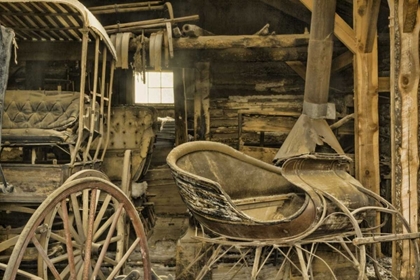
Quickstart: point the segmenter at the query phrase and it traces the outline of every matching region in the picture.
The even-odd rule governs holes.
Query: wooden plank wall
[[[195,139],[208,140],[224,143],[267,162],[271,162],[276,152],[287,136],[302,110],[304,85],[304,79],[286,62],[216,62],[207,63],[197,63],[196,72],[196,93],[194,97],[186,97],[194,100],[194,109],[190,109],[188,113],[189,118],[195,120],[188,129],[201,130],[198,132],[191,132]],[[330,95],[337,105],[338,118],[346,116],[349,112],[349,106],[353,107],[352,94],[347,94],[352,98],[347,98],[346,94],[341,93],[337,95]],[[336,130],[338,136],[353,134],[352,121]],[[204,107],[201,101],[205,100],[209,104]],[[207,82],[208,86],[203,85]]]
[[[276,113],[278,117],[278,123],[271,123],[267,118],[265,123],[260,123],[260,128],[255,127],[255,132],[264,130],[267,131],[290,130],[290,116],[296,116],[301,112],[303,96],[304,80],[297,74],[284,62],[235,62],[227,63],[217,62],[211,64],[210,70],[212,86],[210,92],[210,104],[209,108],[210,122],[210,140],[225,143],[234,147],[238,147],[238,130],[239,116],[241,112],[258,112],[262,115],[268,115]],[[285,116],[284,123],[282,120],[281,115]],[[246,122],[248,126],[256,125]],[[252,131],[251,127],[248,132]]]

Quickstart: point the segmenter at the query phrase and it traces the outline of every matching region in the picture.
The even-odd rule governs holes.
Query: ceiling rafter
[[[311,18],[311,13],[303,8],[302,4],[299,1],[295,0],[258,0],[261,2],[265,4],[275,8],[286,14],[298,19],[299,20],[308,24],[310,24]]]
[[[353,53],[357,52],[356,51],[356,42],[355,38],[356,38],[354,30],[337,14],[335,16],[335,22],[334,33],[337,38]],[[311,12],[313,8],[313,0],[300,0],[300,2],[306,6]]]

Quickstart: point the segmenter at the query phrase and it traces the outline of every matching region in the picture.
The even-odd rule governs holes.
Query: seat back
[[[20,128],[28,128],[51,129],[60,131],[72,126],[77,120],[79,113],[79,99],[80,93],[71,92],[67,93],[30,91],[6,91],[4,111],[3,128],[7,129]]]

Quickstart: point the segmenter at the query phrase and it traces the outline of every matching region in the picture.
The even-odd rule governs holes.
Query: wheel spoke
[[[107,210],[112,197],[110,195],[106,195],[106,196],[101,206],[101,208],[95,220],[94,228],[94,232],[96,232],[106,211]]]
[[[51,262],[55,264],[55,263],[59,263],[64,261],[68,261],[69,259],[69,257],[67,253],[62,255],[61,255],[57,257],[51,259]],[[81,256],[81,250],[74,250],[73,253],[74,259],[75,264],[76,262],[76,258],[80,256]]]
[[[105,256],[103,262],[107,263],[113,266],[115,266],[119,263],[113,259],[110,258]]]
[[[50,232],[50,239],[57,241],[61,243],[66,244],[66,242],[65,238],[64,238],[58,234],[54,233],[55,232]],[[82,248],[81,244],[77,243],[76,241],[72,241],[72,246],[75,248],[81,249]]]
[[[130,247],[119,262],[117,266],[116,265],[110,274],[107,279],[114,279],[114,278],[117,274],[125,262],[138,245],[139,244],[141,239],[139,238],[137,238]]]
[[[100,269],[97,273],[97,275],[101,280],[105,280],[106,278],[102,271]],[[96,263],[94,262],[92,262],[92,268],[91,266],[92,270],[96,265]],[[93,273],[91,277],[93,279],[97,279],[94,277]]]
[[[64,279],[68,274],[69,276],[70,270],[70,265],[67,265],[60,274],[60,277]],[[75,263],[78,263],[81,259],[81,255],[77,255],[79,256],[75,256]],[[71,278],[71,277],[68,279],[75,279],[75,277]]]
[[[73,224],[74,216],[69,214],[69,221],[68,225],[70,230],[70,232],[75,241],[79,244],[83,244],[84,243],[81,236],[78,234],[76,230],[73,226]],[[58,211],[58,215],[60,216],[61,220],[65,220],[63,218],[63,213],[61,212],[61,208],[59,208]],[[65,238],[63,243],[66,243]]]
[[[89,271],[91,268],[91,263],[90,265],[91,259],[92,246],[93,236],[93,227],[96,209],[96,201],[97,189],[93,189],[91,192],[90,204],[89,205],[87,231],[87,235],[85,251],[84,268],[84,280],[88,280],[89,276]]]
[[[80,215],[80,211],[78,199],[76,194],[71,194],[71,199],[74,217],[75,218],[78,235],[80,236],[81,242],[79,243],[83,244],[85,240],[85,236],[83,228],[82,220]]]
[[[111,226],[109,230],[102,249],[100,254],[92,276],[94,278],[99,270],[106,253],[112,237],[117,223],[123,208],[123,204],[121,203],[118,208],[113,218]]]
[[[56,280],[61,280],[61,278],[59,274],[54,265],[49,258],[36,237],[37,236],[33,236],[32,239],[32,241],[35,246],[36,247],[39,254],[50,269]]]
[[[110,244],[113,243],[123,240],[123,236],[119,234],[119,235],[112,237],[109,241]],[[97,244],[102,245],[107,241],[105,240],[100,241],[96,242]]]
[[[112,223],[112,222],[115,218],[115,213],[113,213],[109,218],[95,233],[94,238],[93,236],[93,240],[95,243],[97,239],[109,228]]]
[[[83,265],[83,261],[82,259],[77,263],[76,267],[77,275],[76,279],[78,280],[82,280],[83,275],[83,271],[82,269]]]
[[[82,205],[82,218],[83,224],[82,222],[83,227],[83,231],[86,238],[87,234],[88,227],[89,209],[89,189],[85,189],[82,193],[82,200],[83,198]]]
[[[67,252],[69,262],[71,279],[74,279],[76,275],[75,267],[75,263],[73,249],[72,238],[69,227],[69,222],[67,204],[65,200],[64,199],[61,203],[62,216],[65,235],[65,241]]]

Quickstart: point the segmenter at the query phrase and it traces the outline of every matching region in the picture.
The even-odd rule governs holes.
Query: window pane
[[[149,87],[161,87],[160,76],[160,72],[149,72],[148,75],[148,79],[147,83]]]
[[[161,92],[160,88],[149,88],[149,103],[161,103],[161,99],[160,92]]]
[[[162,88],[162,103],[174,103],[174,98],[173,89],[171,88]]]
[[[174,103],[173,84],[173,72],[146,72],[146,84],[144,84],[141,78],[142,74],[137,72],[135,75],[135,103],[161,103],[172,104]]]
[[[136,91],[135,102],[136,103],[148,103],[148,96],[146,91],[145,91],[138,93]]]
[[[173,73],[169,72],[163,72],[161,73],[162,77],[162,87],[166,87],[173,88]]]
[[[147,89],[147,84],[144,84],[141,78],[141,74],[137,73],[136,72],[135,79],[135,102],[138,103],[147,103],[148,98]]]

